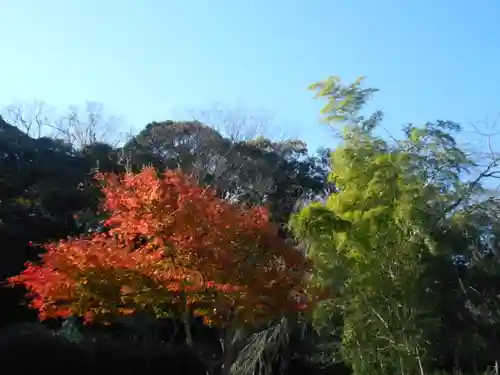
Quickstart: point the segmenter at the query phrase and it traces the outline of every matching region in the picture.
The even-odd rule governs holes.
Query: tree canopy
[[[343,128],[342,144],[331,154],[331,172],[329,178],[337,190],[322,203],[313,203],[294,216],[291,223],[294,232],[309,244],[309,256],[313,263],[313,281],[332,295],[319,305],[315,315],[315,322],[320,328],[337,329],[341,358],[352,365],[354,373],[423,373],[433,368],[439,352],[445,345],[458,359],[465,341],[471,358],[484,351],[470,346],[475,338],[472,332],[458,332],[464,322],[496,316],[497,298],[487,301],[478,296],[474,278],[481,274],[485,277],[499,261],[496,255],[498,243],[498,195],[491,194],[486,187],[487,179],[499,176],[498,155],[472,155],[458,144],[456,136],[461,129],[458,123],[439,121],[422,126],[408,125],[403,128],[405,139],[387,140],[374,134],[378,123],[379,113],[365,119],[358,113],[373,90],[361,88],[361,79],[346,87],[335,77],[311,86],[329,102],[323,110],[327,123],[340,123]],[[487,346],[498,344],[490,341]]]
[[[21,275],[11,278],[11,282],[25,284],[33,297],[32,305],[39,310],[41,318],[77,315],[90,319],[102,318],[144,310],[149,311],[160,317],[166,315],[182,316],[186,309],[192,314],[202,316],[208,322],[235,319],[246,323],[258,321],[260,316],[272,316],[307,303],[302,292],[302,285],[306,264],[301,253],[288,245],[271,223],[265,210],[261,208],[243,209],[217,198],[211,190],[194,185],[179,174],[167,171],[160,179],[153,168],[147,168],[138,174],[112,175],[99,175],[99,179],[105,183],[103,209],[109,214],[104,224],[107,230],[48,244],[41,265],[30,264]]]

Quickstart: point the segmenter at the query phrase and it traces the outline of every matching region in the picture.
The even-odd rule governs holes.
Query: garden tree
[[[287,223],[290,214],[293,210],[299,199],[306,199],[323,192],[326,184],[328,156],[321,150],[312,155],[308,153],[307,145],[299,140],[283,136],[278,140],[272,140],[266,136],[271,128],[274,135],[280,131],[268,113],[255,111],[249,112],[236,107],[231,108],[216,106],[206,109],[192,111],[193,118],[215,130],[230,141],[231,148],[224,153],[225,181],[218,184],[231,192],[238,191],[237,196],[240,200],[260,204],[264,202],[271,212],[273,220],[280,223]]]
[[[220,156],[226,148],[227,141],[216,131],[198,122],[181,122],[167,121],[163,122],[154,122],[149,124],[123,147],[130,159],[134,168],[139,169],[148,163],[159,169],[180,169],[196,178],[202,182],[216,174],[219,168]]]
[[[287,224],[291,215],[301,201],[313,199],[319,196],[323,196],[331,187],[327,180],[328,174],[328,150],[319,149],[315,155],[309,155],[307,147],[304,142],[294,140],[278,142],[260,139],[258,143],[250,144],[254,147],[257,147],[267,153],[265,156],[269,163],[276,166],[271,174],[273,183],[267,194],[266,203],[273,215],[275,222]]]
[[[486,135],[486,152],[479,152],[458,146],[455,136],[460,134],[461,126],[452,122],[439,121],[433,124],[429,123],[420,128],[410,125],[404,128],[407,139],[399,143],[399,147],[412,156],[408,168],[413,173],[419,173],[425,181],[428,196],[426,210],[430,233],[438,245],[438,251],[428,264],[428,274],[434,281],[434,288],[438,296],[437,310],[441,319],[438,356],[448,367],[452,365],[465,371],[484,368],[498,360],[498,322],[498,279],[500,275],[498,254],[499,214],[498,179],[500,175],[498,154],[491,147],[491,135]]]
[[[40,263],[28,263],[26,269],[19,275],[9,279],[12,284],[22,284],[29,290],[32,306],[38,310],[40,318],[81,316],[90,321],[114,321],[120,316],[146,311],[157,317],[170,316],[182,318],[185,323],[188,344],[192,344],[188,324],[193,316],[202,316],[205,322],[221,328],[225,345],[225,356],[228,361],[232,360],[231,343],[236,328],[264,324],[271,319],[306,306],[303,283],[307,265],[303,256],[278,235],[277,227],[270,223],[266,210],[260,207],[246,208],[232,204],[217,197],[212,189],[200,187],[178,172],[168,171],[159,177],[154,168],[149,167],[136,174],[98,174],[98,180],[103,183],[103,210],[107,213],[106,230],[47,244]],[[230,361],[223,366],[228,371]]]
[[[481,328],[498,322],[496,309],[498,305],[493,287],[477,299],[470,296],[478,277],[498,278],[498,259],[493,249],[498,249],[499,195],[485,190],[485,180],[498,176],[498,155],[490,151],[486,165],[484,155],[472,155],[460,148],[454,136],[461,128],[455,123],[444,121],[425,124],[422,128],[410,124],[404,128],[405,139],[389,142],[373,133],[382,117],[380,111],[365,119],[360,113],[362,107],[375,90],[362,88],[361,79],[350,85],[343,85],[338,78],[332,77],[311,86],[318,96],[326,98],[328,103],[322,111],[328,124],[343,123],[343,142],[332,154],[330,179],[337,189],[324,203],[312,203],[292,218],[291,226],[295,233],[309,244],[309,257],[315,265],[311,284],[329,292],[331,297],[324,300],[315,311],[314,319],[317,329],[339,339],[333,349],[339,349],[341,359],[352,365],[355,374],[423,373],[433,367],[433,361],[451,347],[462,348],[464,343],[481,341],[494,345]],[[476,356],[479,348],[469,347],[469,355]],[[450,334],[451,340],[443,344],[442,334]],[[453,355],[461,352],[454,348]]]

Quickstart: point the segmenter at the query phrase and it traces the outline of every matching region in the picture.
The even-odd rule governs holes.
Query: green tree
[[[311,86],[318,96],[329,101],[323,110],[325,123],[342,123],[342,143],[332,154],[330,179],[338,190],[323,203],[312,203],[292,218],[291,226],[295,233],[309,245],[309,255],[315,266],[311,284],[328,291],[330,297],[321,303],[314,314],[315,325],[325,331],[338,332],[338,345],[342,359],[352,365],[355,374],[421,373],[432,367],[438,350],[435,344],[449,322],[443,314],[440,300],[444,285],[452,286],[456,293],[461,281],[455,272],[446,273],[439,266],[459,271],[461,258],[471,268],[471,246],[477,243],[498,224],[498,201],[487,195],[483,185],[484,178],[495,176],[496,159],[492,158],[487,166],[469,181],[480,165],[479,161],[458,146],[455,135],[461,128],[453,122],[439,121],[419,127],[409,125],[404,128],[405,138],[388,142],[374,132],[382,117],[380,111],[365,119],[360,113],[364,104],[376,90],[362,88],[362,78],[350,85],[343,85],[338,78],[332,77]],[[462,297],[453,302],[470,313]],[[484,248],[474,251],[484,254]]]

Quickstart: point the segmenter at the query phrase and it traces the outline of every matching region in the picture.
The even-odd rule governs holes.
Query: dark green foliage
[[[124,154],[134,170],[145,164],[150,164],[160,168],[178,168],[192,176],[202,184],[215,188],[221,197],[247,204],[264,204],[269,207],[275,221],[281,224],[286,224],[299,199],[313,196],[322,192],[325,187],[327,172],[327,158],[324,152],[312,156],[308,154],[307,146],[303,142],[295,140],[277,142],[261,137],[245,141],[236,141],[225,138],[215,130],[198,122],[179,122],[168,121],[148,124],[140,133],[125,145]]]
[[[18,129],[6,123],[0,117],[0,240],[2,244],[0,271],[0,278],[3,279],[20,271],[25,261],[36,259],[37,249],[29,243],[41,243],[78,233],[79,229],[75,224],[73,216],[83,210],[95,210],[98,199],[97,192],[89,183],[92,169],[97,161],[74,151],[71,146],[59,140],[46,138],[33,139]],[[0,293],[3,308],[0,313],[0,324],[26,317],[17,306],[22,291],[1,288]]]

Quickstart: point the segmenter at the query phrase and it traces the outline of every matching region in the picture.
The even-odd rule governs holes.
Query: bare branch
[[[63,140],[71,145],[77,150],[94,143],[101,142],[110,144],[114,147],[118,145],[119,140],[117,131],[121,128],[122,121],[113,116],[106,115],[101,104],[92,102],[88,102],[83,109],[76,106],[72,106],[63,111],[58,111],[53,107],[49,106],[42,102],[35,102],[29,103],[15,103],[8,106],[3,110],[3,116],[5,121],[17,127],[30,136],[36,138],[47,136]]]
[[[2,116],[6,122],[17,127],[28,135],[35,138],[39,138],[45,135],[49,122],[50,115],[52,108],[43,102],[39,101],[37,101],[30,103],[14,103],[6,107],[2,111]]]
[[[250,112],[237,107],[223,107],[218,104],[214,104],[210,109],[191,110],[187,112],[193,119],[213,128],[229,139],[234,142],[245,141],[261,136],[266,136],[273,124],[273,119],[270,113],[253,111],[249,114]]]

